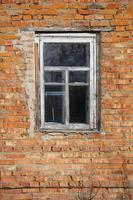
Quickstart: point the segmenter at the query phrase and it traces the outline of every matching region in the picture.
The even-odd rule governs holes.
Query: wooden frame
[[[96,130],[97,128],[97,88],[97,55],[96,34],[82,33],[47,33],[45,34],[38,34],[36,37],[36,41],[34,42],[38,43],[39,48],[39,52],[40,74],[40,87],[39,91],[40,97],[40,124],[39,129],[42,130]],[[51,42],[58,43],[85,43],[90,44],[90,68],[85,66],[81,67],[57,67],[49,66],[45,67],[45,70],[50,71],[64,71],[65,75],[65,83],[54,83],[54,85],[65,85],[65,124],[61,124],[52,122],[45,122],[45,105],[44,96],[45,92],[44,81],[44,75],[43,52],[43,44],[46,43],[50,43],[48,42],[53,43]],[[88,71],[90,74],[90,78],[88,82],[88,83],[74,83],[74,85],[87,85],[89,82],[90,87],[88,93],[90,94],[89,101],[88,103],[90,108],[89,115],[89,124],[75,124],[69,123],[69,85],[73,83],[68,83],[69,70],[70,71]],[[45,83],[45,85],[50,85],[50,83]],[[53,81],[52,84],[53,86]]]

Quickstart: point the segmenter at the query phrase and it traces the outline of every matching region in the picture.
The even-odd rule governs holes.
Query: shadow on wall
[[[83,183],[81,180],[79,183],[78,190],[78,194],[76,200],[109,200],[107,199],[116,200],[132,200],[131,193],[130,195],[130,190],[124,185],[122,186],[124,187],[120,189],[120,192],[117,192],[116,196],[114,193],[112,197],[112,193],[110,198],[111,189],[110,192],[109,192],[108,188],[102,188],[99,182],[99,188],[98,186],[96,187],[95,188],[93,180],[92,182],[91,182],[89,187],[86,188],[83,184]]]
[[[132,198],[130,186],[130,182],[128,179],[128,171],[127,166],[128,160],[122,155],[121,157],[123,161],[122,168],[120,173],[121,173],[122,180],[121,185],[115,188],[108,188],[102,187],[102,184],[96,180],[93,180],[93,175],[90,175],[89,180],[89,181],[86,186],[85,182],[84,184],[82,173],[80,177],[77,186],[76,184],[70,175],[70,179],[72,180],[73,184],[77,189],[77,197],[74,199],[79,200],[109,200],[107,199],[116,200],[132,200]],[[113,192],[115,189],[115,193],[113,195]],[[72,187],[74,187],[70,185],[70,189]]]

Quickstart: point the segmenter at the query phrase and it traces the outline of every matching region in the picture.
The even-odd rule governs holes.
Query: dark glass
[[[88,115],[87,117],[88,109],[88,86],[70,86],[69,89],[69,96],[70,112],[70,123],[88,123]]]
[[[45,121],[47,122],[51,122],[64,123],[64,116],[63,112],[64,113],[63,109],[64,105],[63,107],[64,99],[64,90],[62,86],[45,86]]]
[[[69,72],[69,80],[70,84],[72,82],[82,82],[87,83],[88,81],[88,72],[86,71],[71,71],[73,72]]]
[[[64,77],[62,73],[64,72],[62,72],[58,71],[60,72],[50,71],[46,71],[44,72],[45,76],[45,82],[60,82],[58,83],[64,82]]]
[[[90,44],[80,43],[44,43],[44,66],[80,66],[89,66],[89,60],[88,62],[89,56],[89,50],[88,45]]]

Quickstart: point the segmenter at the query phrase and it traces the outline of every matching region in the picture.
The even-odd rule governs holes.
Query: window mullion
[[[65,124],[67,128],[69,125],[69,85],[68,81],[69,77],[69,72],[67,69],[65,72]]]

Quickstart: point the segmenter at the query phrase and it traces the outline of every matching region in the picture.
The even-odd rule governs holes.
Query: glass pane
[[[89,114],[88,109],[89,111],[88,104],[89,106],[88,97],[88,86],[70,86],[69,89],[69,99],[70,103],[69,101],[70,107],[70,123],[88,123],[89,119],[88,118],[88,112]]]
[[[64,123],[64,104],[63,106],[64,102],[64,88],[61,86],[45,86],[45,121],[47,122],[51,122]]]
[[[44,72],[45,76],[44,74],[45,78],[45,82],[60,82],[58,83],[64,82],[64,77],[62,73],[63,72],[58,71],[60,72],[57,72],[53,71],[55,72],[51,71],[46,71]]]
[[[82,82],[87,83],[88,81],[88,74],[90,74],[86,71],[73,71],[75,72],[71,71],[73,72],[69,72],[69,82]]]
[[[89,66],[89,44],[81,43],[44,43],[44,66]]]

